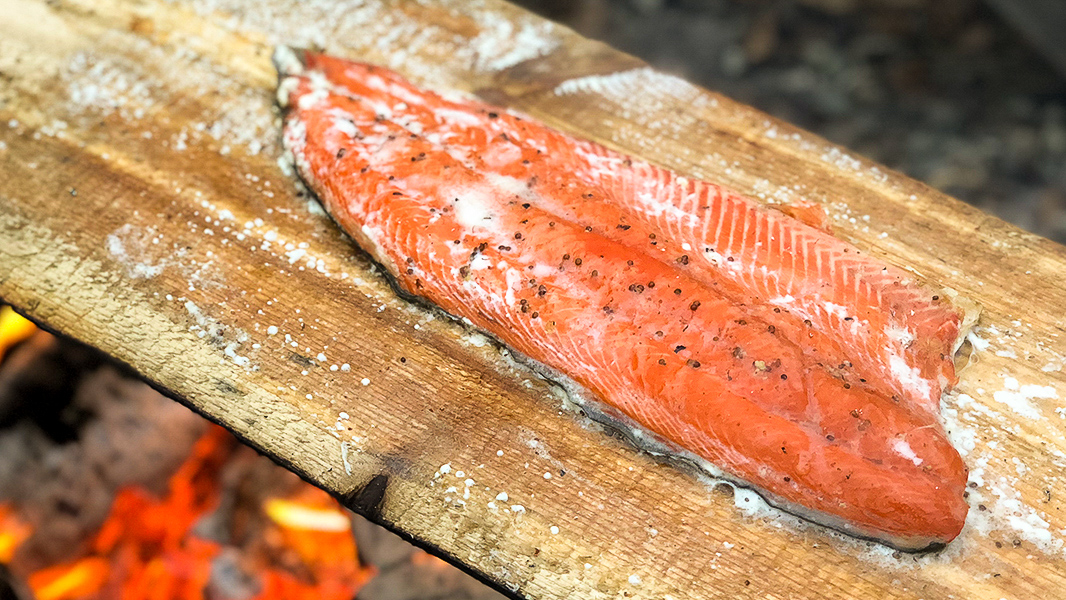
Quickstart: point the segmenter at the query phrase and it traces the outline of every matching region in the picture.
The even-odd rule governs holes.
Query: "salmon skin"
[[[280,76],[278,99],[285,112],[283,139],[299,173],[341,227],[390,272],[400,287],[491,333],[517,351],[573,378],[608,405],[667,441],[710,462],[759,490],[770,502],[813,521],[910,552],[940,546],[956,538],[965,521],[967,469],[938,422],[940,394],[956,381],[952,358],[962,316],[948,299],[926,289],[905,273],[873,259],[824,231],[710,183],[693,180],[551,129],[513,111],[419,89],[388,69],[280,47],[274,57]]]

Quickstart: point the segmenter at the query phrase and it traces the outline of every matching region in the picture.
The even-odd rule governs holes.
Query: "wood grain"
[[[1064,399],[1066,250],[742,105],[646,68],[638,61],[500,2],[392,1],[377,3],[121,0],[0,0],[0,222],[0,297],[49,328],[93,344],[130,365],[151,382],[368,515],[512,592],[530,598],[960,598],[1032,598],[1066,586],[1063,547]],[[985,307],[973,356],[944,409],[973,473],[973,523],[944,553],[919,557],[901,555],[790,520],[745,516],[742,496],[643,454],[563,408],[561,392],[454,323],[398,298],[387,283],[280,167],[270,51],[282,41],[385,64],[425,85],[473,92],[610,146],[773,202],[802,197],[827,203],[841,237],[972,299]]]

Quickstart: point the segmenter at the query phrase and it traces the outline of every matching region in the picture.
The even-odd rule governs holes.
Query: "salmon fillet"
[[[390,272],[401,288],[471,322],[527,356],[567,374],[612,407],[664,439],[712,463],[757,488],[771,502],[814,521],[911,551],[947,543],[961,531],[968,508],[963,496],[968,471],[937,420],[940,394],[956,381],[952,356],[962,317],[947,299],[926,289],[902,271],[879,262],[821,230],[713,184],[690,179],[555,130],[505,109],[418,89],[389,70],[308,52],[278,49],[279,102],[286,110],[283,139],[299,172],[341,227]]]

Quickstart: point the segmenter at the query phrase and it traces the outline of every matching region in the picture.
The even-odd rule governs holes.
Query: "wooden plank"
[[[527,597],[888,598],[1026,598],[1063,589],[1063,479],[1066,445],[1060,407],[1066,394],[1063,310],[1066,305],[1066,251],[736,102],[651,71],[635,60],[500,2],[291,3],[282,1],[0,0],[0,248],[0,296],[42,324],[102,348],[153,382],[366,514],[505,588]],[[978,301],[985,308],[973,358],[944,408],[973,472],[972,522],[960,539],[936,556],[902,556],[786,519],[749,517],[735,507],[745,500],[621,443],[563,408],[559,391],[449,321],[403,302],[279,166],[270,48],[276,43],[323,46],[334,53],[385,64],[424,84],[473,91],[586,137],[771,201],[799,196],[827,203],[842,237]]]

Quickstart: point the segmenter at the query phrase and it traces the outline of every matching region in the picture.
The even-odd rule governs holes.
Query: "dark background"
[[[647,61],[654,66],[751,105],[814,132],[1038,234],[1066,243],[1066,80],[1026,28],[1007,21],[994,7],[1002,0],[512,0],[532,10]],[[1066,46],[1066,26],[1063,22],[1062,43]]]

